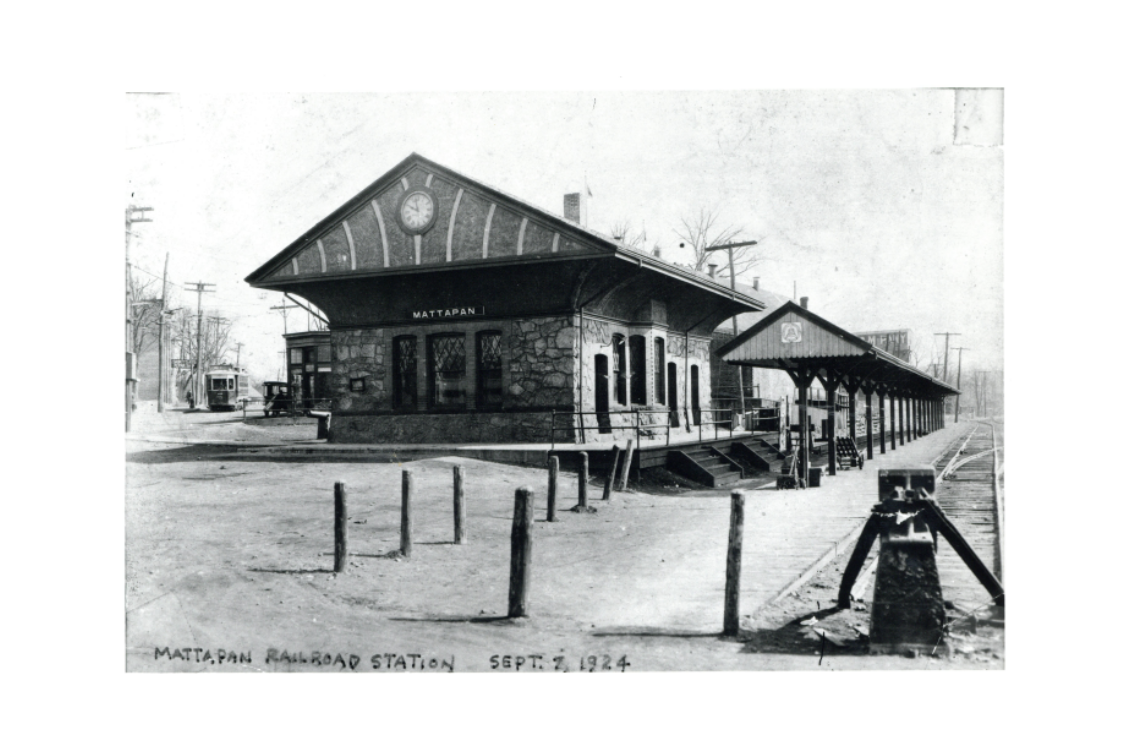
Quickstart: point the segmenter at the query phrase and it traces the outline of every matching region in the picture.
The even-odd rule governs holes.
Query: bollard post
[[[529,487],[520,487],[515,492],[514,514],[512,523],[510,579],[508,617],[513,618],[527,616],[528,593],[530,578],[530,565],[532,552],[533,492]]]
[[[634,444],[633,440],[629,438],[627,444],[622,464],[621,473],[618,490],[622,491],[626,490],[633,456]]]
[[[736,637],[739,633],[739,609],[742,545],[744,530],[744,511],[745,493],[741,491],[731,491],[731,512],[728,550],[727,555],[723,635]]]
[[[609,472],[603,491],[602,500],[606,501],[610,499],[620,457],[620,450],[619,446],[614,444],[612,450]]]
[[[556,522],[556,504],[559,468],[559,460],[557,456],[553,456],[549,457],[548,478],[547,507],[547,522]]]
[[[580,463],[578,477],[578,505],[583,508],[588,508],[588,489],[589,467],[589,458],[587,452],[583,451],[579,452]]]
[[[406,558],[411,557],[412,547],[412,537],[411,508],[413,492],[413,475],[411,470],[405,469],[402,473],[402,501],[401,524],[401,554]]]
[[[334,549],[334,573],[341,573],[345,571],[347,552],[347,527],[346,492],[344,483],[338,482],[334,484],[334,510],[335,514],[334,533],[335,542]]]
[[[454,514],[454,544],[462,544],[466,541],[465,520],[464,485],[464,467],[456,464],[453,468],[453,492]]]

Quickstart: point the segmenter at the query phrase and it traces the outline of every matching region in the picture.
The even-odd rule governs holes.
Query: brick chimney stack
[[[753,280],[752,284],[752,288],[755,290],[759,290],[759,277],[754,277]]]
[[[587,226],[587,208],[583,200],[581,193],[571,193],[564,196],[564,217],[568,220],[579,224],[582,226]]]
[[[708,270],[709,276],[713,279],[715,276],[717,268],[717,264],[708,264]]]
[[[807,310],[808,306],[809,298],[806,296],[801,296],[800,299],[800,304],[803,309]]]

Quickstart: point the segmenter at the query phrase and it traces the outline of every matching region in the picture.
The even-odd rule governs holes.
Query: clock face
[[[430,226],[435,216],[435,207],[433,199],[427,192],[416,191],[408,194],[401,205],[400,212],[400,219],[405,228],[411,231],[421,232]]]

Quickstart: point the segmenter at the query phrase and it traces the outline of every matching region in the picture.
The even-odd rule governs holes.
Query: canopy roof
[[[929,397],[940,397],[959,394],[958,390],[789,300],[717,350],[716,354],[726,363],[792,371],[803,369],[822,371],[828,375],[846,376],[866,390],[894,391]]]

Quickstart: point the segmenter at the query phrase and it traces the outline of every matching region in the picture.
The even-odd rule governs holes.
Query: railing
[[[747,397],[744,402],[745,412],[750,421],[750,431],[778,431],[782,413],[781,402],[770,399],[766,399],[755,397]],[[737,412],[741,409],[738,399],[727,396],[712,396],[711,402],[714,410],[729,410]],[[744,416],[741,425],[744,427]]]
[[[733,434],[734,416],[735,412],[731,409],[721,409],[711,408],[702,410],[695,413],[699,436],[700,443],[703,438],[703,426],[713,426],[715,433],[715,439],[719,438],[719,425],[726,424],[730,438]]]
[[[666,432],[666,444],[670,445],[671,413],[668,409],[633,409],[622,411],[562,411],[552,410],[551,415],[551,449],[555,447],[557,433],[574,431],[579,432],[582,444],[586,443],[586,432],[595,429],[601,435],[616,429],[630,429],[634,431],[637,446],[641,443],[643,431],[662,430]],[[641,414],[663,414],[667,416],[666,421],[641,423]],[[594,427],[586,427],[585,416],[596,416],[598,424]],[[558,417],[569,417],[569,424],[562,426],[558,425]],[[613,417],[621,423],[617,425],[612,424]],[[602,419],[608,419],[608,425],[601,424]],[[574,417],[578,418],[576,427],[573,423]]]

